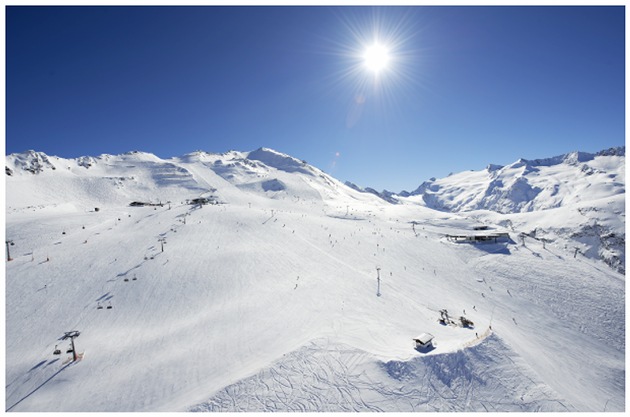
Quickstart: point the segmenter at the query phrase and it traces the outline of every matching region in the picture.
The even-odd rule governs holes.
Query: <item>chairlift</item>
[[[128,278],[124,278],[124,281],[127,282],[130,280]]]
[[[55,345],[55,350],[53,352],[54,355],[60,355],[61,353],[60,349],[57,348],[57,345]]]
[[[138,279],[134,276],[132,280],[134,280],[134,281]]]
[[[98,302],[97,309],[103,309],[103,307],[104,306],[100,305],[100,302],[99,304]]]
[[[73,353],[73,351],[72,347],[69,347],[66,352],[67,353]]]
[[[112,307],[111,302],[110,302],[107,307],[107,309],[112,309]]]

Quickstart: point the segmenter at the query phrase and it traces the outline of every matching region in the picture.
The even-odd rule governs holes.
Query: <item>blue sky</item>
[[[412,190],[428,178],[471,169],[482,169],[489,163],[508,164],[520,158],[549,157],[576,150],[591,152],[625,144],[625,7],[556,6],[340,7],[205,6],[197,7],[8,7],[6,11],[6,154],[31,149],[66,158],[141,150],[166,158],[200,150],[218,153],[233,149],[247,151],[264,146],[301,158],[338,178],[378,189]],[[389,65],[376,74],[365,67],[362,56],[375,39],[389,49]]]

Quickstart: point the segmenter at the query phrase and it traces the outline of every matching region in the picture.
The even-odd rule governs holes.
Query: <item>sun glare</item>
[[[368,70],[376,74],[387,68],[391,58],[390,57],[389,49],[385,46],[378,43],[376,43],[366,48],[363,55],[364,64]]]
[[[396,105],[404,99],[408,99],[415,90],[419,75],[420,52],[417,48],[421,43],[419,37],[419,17],[415,8],[356,8],[339,11],[339,32],[332,31],[326,46],[330,52],[340,58],[336,63],[338,69],[333,75],[331,86],[347,94],[349,108],[346,119],[346,125],[352,127],[363,117],[368,117],[366,111],[386,111],[389,106]]]

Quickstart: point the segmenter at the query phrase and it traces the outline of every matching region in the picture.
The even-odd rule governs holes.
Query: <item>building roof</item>
[[[433,340],[434,336],[429,333],[422,333],[422,334],[415,338],[416,341],[422,344],[426,344]]]

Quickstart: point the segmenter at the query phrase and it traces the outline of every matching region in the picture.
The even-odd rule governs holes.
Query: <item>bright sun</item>
[[[363,54],[363,61],[367,69],[377,74],[383,70],[387,68],[390,60],[390,56],[389,51],[387,47],[378,43],[376,43],[366,48]]]

